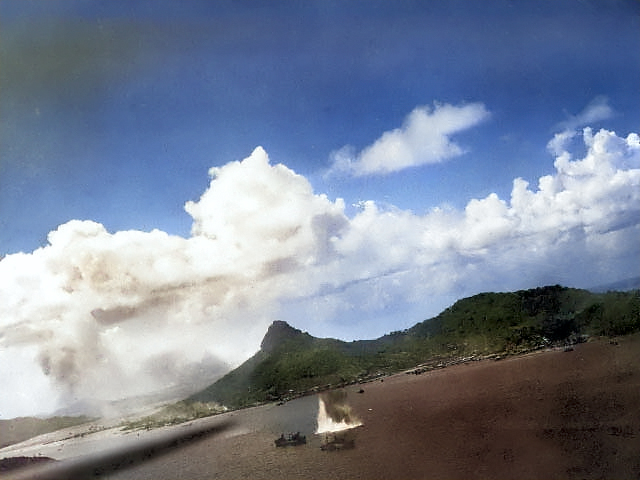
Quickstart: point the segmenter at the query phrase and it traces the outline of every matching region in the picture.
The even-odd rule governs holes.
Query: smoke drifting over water
[[[316,434],[328,433],[345,431],[362,425],[359,419],[356,418],[352,412],[350,407],[347,403],[347,393],[341,390],[336,390],[319,395],[319,404]]]
[[[569,147],[580,138],[577,132],[558,134],[548,147],[556,157],[554,173],[540,178],[536,189],[522,179],[515,179],[510,199],[502,199],[493,193],[482,199],[471,199],[463,211],[437,206],[421,215],[366,201],[352,218],[345,214],[345,201],[314,193],[310,181],[281,164],[271,165],[265,150],[257,147],[249,157],[211,170],[211,183],[199,200],[184,205],[193,220],[191,237],[183,238],[156,230],[108,232],[104,226],[92,221],[71,220],[48,234],[48,245],[32,252],[9,255],[0,260],[0,383],[6,393],[0,400],[0,416],[5,418],[44,412],[84,399],[116,399],[184,384],[186,371],[189,383],[199,388],[248,358],[256,351],[268,326],[275,318],[285,320],[318,336],[372,338],[399,327],[385,321],[400,318],[418,321],[446,307],[456,298],[487,290],[512,290],[553,283],[581,286],[590,278],[602,283],[637,276],[640,228],[640,139],[635,132],[623,138],[610,131],[585,129],[581,136],[587,151],[582,159],[574,159]],[[323,411],[333,420],[331,403]]]

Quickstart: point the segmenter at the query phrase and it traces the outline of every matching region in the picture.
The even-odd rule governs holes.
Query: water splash
[[[316,434],[345,431],[362,425],[362,422],[353,415],[351,408],[346,402],[346,392],[342,391],[332,391],[319,396],[319,403]]]

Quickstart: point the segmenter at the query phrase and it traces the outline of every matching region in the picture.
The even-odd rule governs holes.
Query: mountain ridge
[[[503,293],[481,293],[458,301],[435,317],[417,323],[408,329],[389,333],[373,340],[357,340],[348,342],[331,338],[316,338],[280,320],[274,321],[268,329],[257,353],[244,363],[203,390],[188,397],[185,402],[217,402],[231,408],[239,408],[268,401],[283,400],[297,395],[364,380],[414,367],[421,364],[440,365],[458,358],[478,358],[482,356],[516,354],[540,348],[583,341],[590,336],[606,336],[623,335],[640,330],[640,291],[598,293],[556,285]]]

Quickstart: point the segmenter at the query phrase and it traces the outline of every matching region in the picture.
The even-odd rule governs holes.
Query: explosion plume
[[[338,390],[325,393],[319,396],[319,405],[316,434],[345,431],[362,425],[361,421],[352,413],[351,408],[346,402],[347,394],[344,390]]]

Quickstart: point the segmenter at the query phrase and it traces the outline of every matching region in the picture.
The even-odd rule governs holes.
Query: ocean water
[[[357,419],[352,417],[348,398],[343,390],[342,395],[338,396],[326,394],[306,396],[285,403],[281,405],[271,404],[241,411],[237,415],[244,430],[255,433],[268,433],[275,434],[299,432],[307,435],[317,433],[342,431],[359,426],[361,422]],[[341,413],[340,418],[331,418],[331,414]]]
[[[273,404],[247,409],[237,412],[237,416],[242,426],[247,430],[254,433],[270,433],[276,435],[297,432],[308,435],[314,433],[317,428],[318,404],[318,395],[312,395],[299,398],[289,401],[281,405]]]

